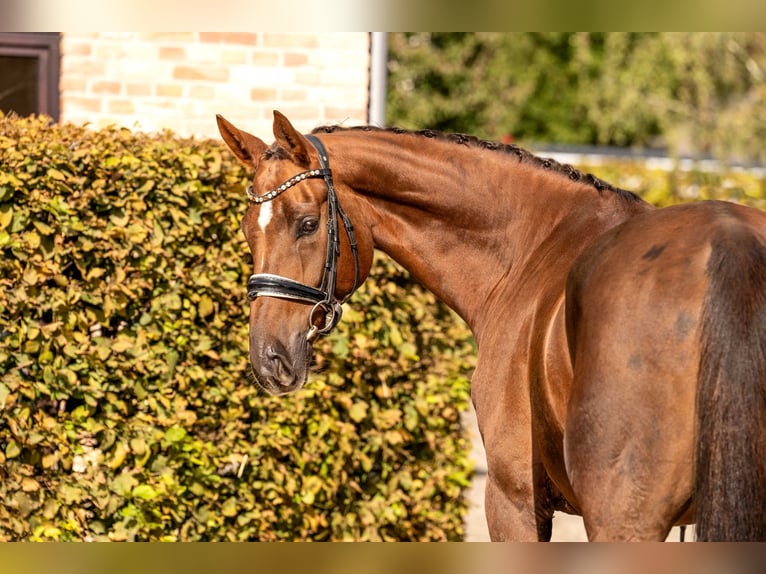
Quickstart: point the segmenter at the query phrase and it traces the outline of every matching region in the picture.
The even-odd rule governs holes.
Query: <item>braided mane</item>
[[[473,148],[495,151],[516,156],[520,162],[526,162],[541,168],[564,176],[573,181],[580,181],[590,185],[601,193],[608,191],[616,193],[627,200],[636,201],[642,201],[639,196],[634,193],[614,186],[589,173],[585,174],[568,164],[563,164],[551,158],[542,158],[514,144],[505,144],[495,141],[483,140],[475,136],[457,133],[446,133],[430,129],[420,130],[408,130],[396,127],[384,128],[366,125],[345,127],[334,125],[316,127],[311,133],[323,133],[328,134],[344,131],[378,132],[420,136],[426,138],[449,142]]]

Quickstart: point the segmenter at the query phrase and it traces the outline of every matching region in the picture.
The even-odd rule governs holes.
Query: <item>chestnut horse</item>
[[[590,540],[664,540],[672,526],[696,523],[700,540],[761,540],[766,538],[766,214],[754,209],[718,200],[656,209],[635,195],[552,160],[541,159],[517,147],[482,141],[470,136],[373,128],[317,128],[311,136],[299,133],[281,113],[275,111],[271,146],[218,116],[219,133],[236,157],[254,171],[242,228],[252,254],[255,273],[250,278],[250,361],[259,385],[275,395],[298,390],[306,380],[313,340],[333,327],[342,312],[341,304],[368,275],[375,247],[390,255],[466,321],[478,342],[478,358],[471,393],[487,455],[486,515],[492,540],[549,540],[554,510],[581,514]]]

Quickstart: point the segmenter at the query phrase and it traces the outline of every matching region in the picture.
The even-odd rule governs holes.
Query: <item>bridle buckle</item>
[[[309,329],[307,335],[307,340],[310,344],[321,335],[326,335],[335,327],[342,317],[342,305],[336,301],[330,303],[325,301],[320,301],[313,306],[309,316]],[[317,311],[324,313],[323,324],[320,328],[315,324],[315,320],[319,318],[317,315]]]

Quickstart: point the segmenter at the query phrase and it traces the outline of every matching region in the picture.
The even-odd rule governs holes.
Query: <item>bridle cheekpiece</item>
[[[247,194],[249,201],[254,204],[261,204],[272,200],[302,181],[313,178],[323,178],[327,187],[327,222],[328,238],[324,271],[320,286],[316,288],[282,276],[265,273],[251,275],[247,282],[247,295],[252,301],[258,297],[275,297],[313,305],[309,318],[309,330],[307,336],[309,342],[313,341],[317,336],[329,333],[338,323],[342,314],[342,304],[355,291],[359,284],[359,267],[358,248],[355,238],[353,225],[341,207],[334,188],[327,152],[321,141],[313,135],[306,135],[307,138],[317,150],[321,168],[309,170],[296,175],[275,188],[259,196],[253,192],[252,185],[248,187]],[[353,288],[341,302],[335,296],[338,260],[340,254],[339,217],[343,222],[344,226],[354,258],[355,271]],[[318,312],[324,312],[324,325],[318,328],[314,323]]]

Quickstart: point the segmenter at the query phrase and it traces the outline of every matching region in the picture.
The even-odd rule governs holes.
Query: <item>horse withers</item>
[[[294,392],[305,383],[313,341],[338,323],[344,302],[369,273],[375,247],[389,254],[466,321],[478,342],[478,359],[471,392],[487,456],[488,475],[484,506],[492,540],[549,540],[554,510],[581,514],[590,540],[664,540],[672,526],[695,523],[699,540],[766,540],[766,214],[754,209],[718,200],[656,209],[637,196],[555,161],[537,157],[516,146],[483,141],[472,136],[363,127],[324,127],[304,136],[276,111],[271,146],[218,116],[220,134],[235,156],[254,172],[242,228],[252,254],[254,271],[247,284],[250,302],[250,360],[257,382],[273,395]]]

